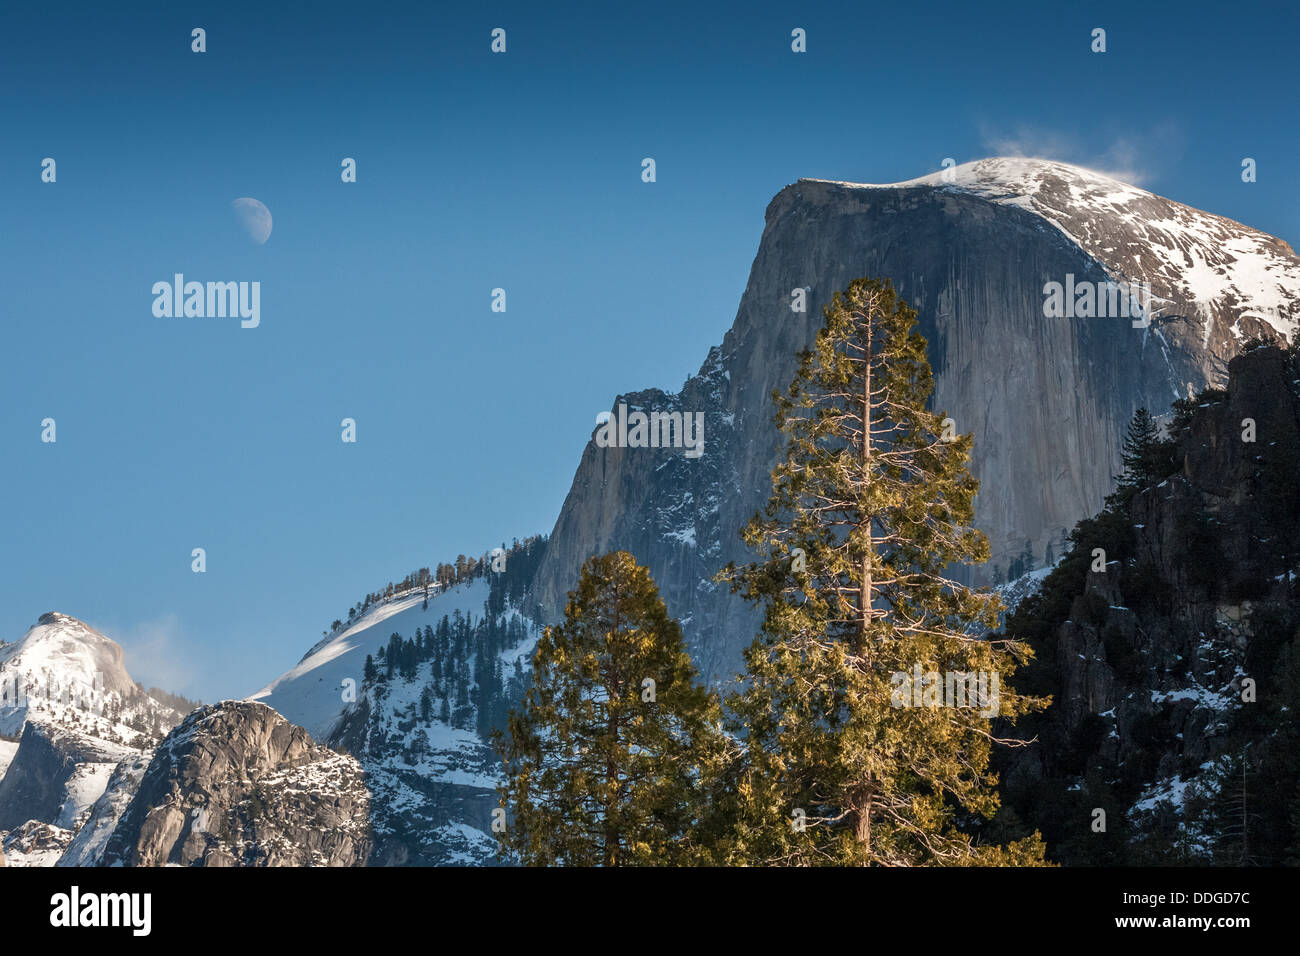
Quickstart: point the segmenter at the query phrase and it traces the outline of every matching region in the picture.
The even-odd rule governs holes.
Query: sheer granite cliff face
[[[1029,545],[1037,560],[1077,519],[1096,511],[1112,485],[1124,430],[1136,407],[1166,410],[1172,400],[1220,380],[1239,339],[1267,328],[1293,335],[1300,292],[1300,259],[1280,240],[1074,167],[1031,160],[991,160],[956,168],[950,183],[938,175],[890,187],[803,180],[782,190],[769,205],[763,235],[733,327],[677,395],[650,390],[617,397],[633,410],[704,412],[705,453],[692,460],[677,448],[601,448],[588,442],[533,587],[547,617],[558,618],[582,561],[592,554],[623,547],[650,567],[672,614],[680,618],[701,671],[714,678],[729,676],[755,631],[757,616],[710,579],[729,560],[749,560],[737,531],[765,503],[780,445],[772,420],[771,391],[786,388],[796,369],[796,353],[811,344],[832,294],[860,276],[888,277],[917,312],[936,377],[935,405],[975,438],[972,472],[981,480],[976,522],[990,537],[993,564],[1005,566]],[[1130,317],[1044,318],[1044,286],[1069,277],[1076,283],[1116,280],[1150,283],[1156,314],[1148,328],[1135,328]],[[792,289],[808,289],[806,312],[791,311]]]

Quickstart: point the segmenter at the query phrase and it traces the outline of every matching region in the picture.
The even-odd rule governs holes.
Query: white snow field
[[[248,698],[268,704],[293,723],[303,726],[318,742],[325,742],[344,709],[344,681],[352,678],[360,688],[366,654],[375,656],[395,632],[409,639],[417,628],[437,625],[444,616],[453,616],[455,611],[480,618],[490,590],[486,578],[477,578],[466,584],[443,591],[430,591],[427,611],[423,610],[423,591],[418,591],[373,607],[340,633],[317,644],[300,663]]]

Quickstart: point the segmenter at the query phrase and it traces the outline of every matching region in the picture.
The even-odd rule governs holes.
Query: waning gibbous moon
[[[272,219],[269,209],[262,203],[256,199],[244,197],[233,200],[232,207],[241,225],[253,241],[260,245],[266,242],[272,232]]]

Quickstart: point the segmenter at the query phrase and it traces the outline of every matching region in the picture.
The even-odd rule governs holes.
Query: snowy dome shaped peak
[[[924,187],[952,188],[1003,201],[1018,197],[1035,198],[1040,192],[1066,190],[1075,200],[1102,197],[1111,202],[1134,200],[1151,194],[1103,172],[1054,160],[1023,157],[990,157],[944,168],[917,178],[894,183],[878,184],[823,180],[808,180],[814,182],[831,182],[841,186],[881,189]]]
[[[1097,171],[1053,160],[1019,157],[994,157],[948,167],[911,180],[890,184],[866,184],[827,180],[799,181],[853,191],[919,190],[939,196],[966,197],[1031,214],[1096,260],[1117,282],[1146,284],[1153,292],[1156,319],[1163,315],[1187,317],[1201,327],[1205,347],[1216,333],[1240,340],[1267,328],[1292,342],[1300,332],[1300,259],[1287,242],[1226,218],[1170,200]]]
[[[104,689],[128,694],[134,691],[134,683],[126,671],[122,646],[80,620],[67,614],[52,611],[41,615],[35,625],[14,644],[6,644],[0,652],[0,675],[26,675],[31,681],[68,683],[89,686],[102,685]]]

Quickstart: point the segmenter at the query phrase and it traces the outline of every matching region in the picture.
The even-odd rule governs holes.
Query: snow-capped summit
[[[1040,217],[1105,266],[1116,278],[1149,283],[1154,291],[1157,314],[1191,316],[1204,323],[1203,333],[1207,343],[1217,320],[1228,320],[1227,329],[1238,340],[1261,332],[1260,323],[1292,341],[1300,325],[1300,258],[1287,242],[1237,222],[1175,202],[1091,169],[1050,160],[1000,157],[979,160],[895,184],[834,183],[841,186],[869,189],[934,188],[976,195],[998,205],[1017,206]]]
[[[883,184],[823,180],[809,178],[804,181],[833,182],[839,185],[873,188],[895,188],[913,186],[951,186],[993,197],[1012,189],[1024,195],[1033,195],[1053,178],[1064,179],[1117,194],[1127,190],[1142,195],[1144,191],[1108,174],[1081,166],[1052,160],[1024,157],[990,157],[950,167],[905,181]]]
[[[123,647],[82,621],[60,612],[47,612],[16,643],[0,645],[0,844],[13,865],[51,865],[88,817],[120,761],[148,760],[146,754],[184,716],[171,704],[152,698],[126,671]]]
[[[98,681],[100,690],[127,693],[135,686],[125,670],[123,649],[118,644],[76,618],[57,612],[44,613],[18,642],[0,647],[0,669],[10,672],[21,672],[37,677],[44,673],[59,678],[86,691],[92,690]]]
[[[97,738],[134,747],[147,745],[180,720],[183,714],[144,693],[127,672],[123,647],[82,621],[60,612],[47,612],[16,643],[0,646],[0,734],[17,738],[28,720],[61,726]]]

